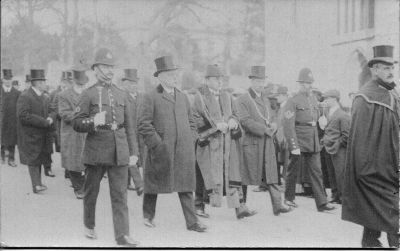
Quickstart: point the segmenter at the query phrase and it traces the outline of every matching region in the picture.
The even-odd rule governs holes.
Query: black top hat
[[[137,76],[137,69],[124,69],[124,78],[123,76],[122,81],[127,80],[134,81],[132,82],[136,82],[140,79]]]
[[[297,82],[304,83],[312,84],[314,81],[313,75],[310,69],[308,68],[304,68],[300,70]]]
[[[72,72],[70,71],[63,71],[62,74],[61,80],[72,80],[73,76],[72,77]]]
[[[10,69],[3,69],[3,78],[6,80],[11,80],[13,76],[12,74],[12,70]]]
[[[371,67],[375,64],[378,63],[382,63],[390,65],[392,65],[399,62],[393,60],[393,51],[394,47],[389,45],[380,45],[378,46],[374,46],[373,48],[373,52],[374,56],[368,63],[368,67],[372,68]]]
[[[85,73],[85,71],[83,70],[72,70],[72,73],[73,79],[78,85],[82,85],[86,84],[89,80],[89,79]]]
[[[25,82],[30,82],[31,80],[31,78],[29,74],[26,74],[26,78]]]
[[[259,79],[266,79],[267,75],[266,77],[265,70],[266,72],[265,66],[252,66],[251,68],[251,72],[249,76],[248,76],[251,80],[252,78]]]
[[[156,65],[157,70],[153,75],[154,77],[158,77],[158,75],[160,72],[176,70],[179,68],[173,63],[173,59],[172,56],[164,56],[162,57],[156,58],[154,61]]]
[[[221,77],[225,76],[223,75],[221,70],[217,64],[213,64],[215,65],[208,65],[206,70],[206,74],[205,76],[206,78],[211,77]]]
[[[40,80],[44,80],[42,81],[46,80],[45,75],[45,73],[43,69],[31,69],[30,71],[31,81]]]

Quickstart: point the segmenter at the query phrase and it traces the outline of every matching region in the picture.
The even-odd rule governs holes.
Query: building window
[[[361,30],[374,28],[375,10],[375,0],[337,0],[337,34],[356,32]]]

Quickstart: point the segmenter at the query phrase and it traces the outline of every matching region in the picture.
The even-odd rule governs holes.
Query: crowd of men
[[[3,165],[8,151],[8,166],[15,167],[15,146],[18,145],[20,163],[28,166],[33,193],[41,193],[47,189],[41,178],[42,165],[47,176],[55,177],[51,170],[53,148],[61,154],[61,164],[65,171],[65,177],[70,179],[76,198],[83,199],[84,235],[96,240],[95,221],[96,203],[102,178],[107,176],[110,190],[115,239],[119,246],[138,246],[139,242],[130,237],[127,198],[127,190],[136,190],[138,196],[143,195],[143,211],[144,225],[155,228],[157,194],[178,192],[188,231],[205,232],[208,227],[200,222],[199,217],[208,218],[206,206],[221,207],[225,195],[228,207],[234,209],[237,219],[254,216],[257,212],[247,207],[247,185],[257,185],[257,191],[268,190],[270,197],[274,216],[289,212],[300,206],[295,201],[297,183],[301,183],[305,192],[311,191],[318,212],[336,210],[335,204],[342,204],[342,218],[364,226],[362,247],[377,247],[381,245],[378,239],[382,231],[387,233],[389,245],[397,248],[399,244],[398,228],[399,218],[399,132],[400,104],[393,80],[393,46],[375,46],[373,59],[368,62],[373,77],[354,97],[351,113],[344,111],[340,103],[340,92],[334,89],[319,94],[312,87],[314,80],[312,72],[309,68],[301,68],[297,80],[300,89],[295,95],[289,96],[287,87],[266,85],[266,70],[264,66],[251,66],[249,77],[250,88],[244,93],[234,93],[222,87],[223,74],[218,65],[207,65],[204,84],[197,88],[183,91],[178,88],[177,67],[170,55],[154,59],[157,70],[153,75],[160,83],[148,93],[138,92],[138,74],[136,69],[124,69],[124,76],[118,85],[113,82],[115,58],[109,49],[103,48],[97,51],[91,67],[98,81],[89,87],[85,68],[76,67],[69,71],[62,72],[60,86],[49,94],[44,69],[32,69],[26,77],[27,88],[21,92],[14,88],[12,70],[4,68],[1,91],[1,156]],[[332,194],[329,202],[323,176],[327,176]]]

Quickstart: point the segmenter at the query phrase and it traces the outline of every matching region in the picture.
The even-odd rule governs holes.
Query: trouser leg
[[[300,155],[290,155],[290,160],[287,168],[285,186],[286,184],[285,191],[285,199],[289,201],[293,201],[295,198],[295,192],[297,176],[299,167],[301,164],[302,156]]]
[[[343,190],[344,174],[345,163],[346,157],[346,148],[340,148],[337,154],[333,155],[332,157],[337,184],[338,196],[340,200],[342,195]]]
[[[387,233],[387,237],[388,243],[390,247],[394,247],[399,248],[399,241],[400,235],[397,233]]]
[[[15,145],[10,145],[9,147],[8,145],[8,150],[9,154],[8,159],[9,163],[11,161],[15,161]]]
[[[369,229],[371,228],[364,227],[362,239],[362,247],[380,247],[381,245],[380,241],[378,240],[381,234],[381,232],[377,230]]]
[[[246,203],[247,201],[247,185],[242,185],[242,189],[243,195],[241,203]]]
[[[157,194],[147,194],[145,193],[143,197],[143,217],[150,220],[153,220],[155,216],[156,205],[157,199]]]
[[[333,157],[332,155],[327,153],[325,156],[326,165],[328,174],[329,182],[331,190],[332,195],[332,199],[334,199],[334,200],[339,198],[338,193],[337,184],[335,174],[333,159]]]
[[[84,208],[84,225],[90,229],[94,229],[95,225],[95,214],[96,204],[100,186],[100,183],[106,169],[102,166],[94,166],[88,165],[86,169],[86,176],[84,184],[84,196],[83,200]]]
[[[84,182],[84,175],[83,177],[82,172],[70,171],[69,170],[70,175],[70,179],[75,192],[77,192],[81,190],[83,186]]]
[[[111,201],[113,218],[114,230],[115,240],[125,235],[129,237],[129,215],[127,203],[127,184],[128,170],[128,166],[115,166],[111,167],[107,167]]]
[[[203,178],[199,167],[197,163],[196,164],[196,185],[195,196],[195,200],[194,205],[195,203],[195,208],[200,210],[204,210],[205,207],[205,203],[206,191]]]
[[[195,214],[194,202],[193,197],[193,193],[191,192],[178,192],[178,194],[182,208],[186,223],[186,226],[189,227],[196,223],[198,220],[196,215]]]
[[[278,213],[281,208],[282,204],[281,195],[278,184],[268,184],[268,190],[269,192],[274,213]]]
[[[7,148],[3,145],[1,145],[1,158],[4,162],[5,158],[5,148]]]
[[[35,191],[35,187],[41,185],[40,174],[40,170],[41,166],[28,166],[28,168],[31,180],[32,186],[33,191]]]
[[[143,180],[138,167],[136,165],[134,166],[129,166],[129,174],[128,179],[129,181],[132,176],[133,182],[134,184],[136,189],[143,187]]]
[[[305,161],[305,167],[308,168],[308,172],[310,177],[311,184],[315,200],[316,206],[319,207],[324,205],[327,203],[327,199],[324,186],[323,187],[323,183],[320,159],[320,154],[318,153],[308,153],[304,155]]]

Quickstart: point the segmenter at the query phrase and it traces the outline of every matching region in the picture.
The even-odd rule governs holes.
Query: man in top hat
[[[327,106],[328,110],[327,119],[328,117],[328,122],[324,130],[324,135],[322,141],[326,151],[326,161],[329,178],[329,182],[331,186],[332,196],[332,203],[337,203],[341,204],[341,199],[343,187],[344,174],[344,170],[346,154],[348,135],[350,127],[350,117],[341,107],[340,102],[340,92],[337,90],[330,90],[322,94],[324,104]]]
[[[344,186],[342,198],[342,219],[364,226],[362,241],[362,247],[382,247],[379,238],[382,232],[387,232],[388,242],[391,247],[399,247],[399,123],[399,97],[394,89],[395,85],[393,72],[396,61],[393,60],[393,46],[382,45],[373,47],[374,57],[368,62],[373,78],[364,85],[354,98],[352,109],[352,118],[347,147],[346,164],[344,178]]]
[[[317,122],[319,117],[319,109],[317,99],[312,93],[312,84],[314,80],[311,70],[308,68],[303,68],[299,74],[298,81],[300,89],[298,93],[288,100],[283,111],[283,126],[285,137],[287,141],[290,154],[290,162],[287,168],[285,198],[285,203],[293,208],[298,206],[295,202],[295,189],[298,170],[302,164],[306,168],[308,173],[317,208],[319,212],[332,210],[336,208],[328,203],[322,178],[320,154],[321,148],[318,136]]]
[[[72,120],[73,128],[78,132],[87,133],[86,139],[83,151],[82,161],[86,168],[86,179],[84,185],[84,227],[86,237],[93,239],[98,238],[95,229],[95,209],[101,181],[106,171],[110,190],[115,238],[118,245],[129,246],[136,246],[140,244],[129,236],[129,214],[127,202],[128,165],[135,165],[137,161],[137,150],[133,141],[135,131],[130,119],[132,115],[125,91],[119,88],[112,83],[115,59],[110,49],[102,48],[96,52],[94,61],[91,67],[97,79],[97,83],[82,92],[75,110],[75,114]]]
[[[1,95],[2,111],[1,115],[2,117],[0,121],[2,121],[1,128],[1,156],[2,164],[6,163],[5,162],[5,151],[8,150],[8,165],[12,167],[16,167],[15,158],[15,146],[17,143],[17,126],[16,128],[17,120],[16,111],[17,103],[20,93],[17,89],[12,87],[12,77],[13,77],[11,69],[3,69],[3,82],[0,94]]]
[[[58,113],[61,119],[60,128],[61,162],[62,166],[69,174],[70,179],[76,198],[81,200],[84,196],[84,191],[83,187],[84,181],[84,173],[85,167],[82,161],[82,154],[86,136],[86,133],[79,133],[73,130],[72,122],[79,99],[79,98],[85,87],[88,81],[88,77],[86,75],[84,70],[78,69],[72,70],[73,76],[73,83],[72,87],[66,89],[57,94],[58,98]]]
[[[205,77],[205,84],[198,88],[194,98],[193,109],[199,135],[205,135],[200,137],[196,145],[196,196],[195,200],[196,214],[202,217],[208,218],[209,216],[205,211],[206,196],[209,196],[211,206],[217,207],[221,207],[223,194],[226,194],[229,209],[230,208],[235,208],[236,216],[239,219],[252,216],[257,212],[248,210],[244,202],[241,184],[239,139],[241,136],[241,132],[236,106],[231,95],[227,91],[221,90],[222,86],[222,74],[220,68],[216,65],[208,65]]]
[[[17,102],[18,132],[18,144],[21,164],[28,165],[30,177],[31,177],[33,193],[37,193],[45,190],[48,188],[42,183],[41,176],[41,166],[50,166],[52,149],[50,132],[54,131],[53,125],[55,118],[55,112],[49,109],[49,99],[44,96],[44,92],[46,88],[44,69],[31,69],[31,80],[32,86],[21,94]]]
[[[143,181],[142,177],[140,173],[139,167],[143,165],[144,143],[137,130],[137,126],[139,107],[143,100],[143,95],[138,92],[138,84],[137,69],[124,69],[124,76],[122,79],[121,87],[128,92],[128,98],[130,106],[132,113],[131,120],[132,118],[132,125],[134,126],[136,133],[134,136],[134,142],[138,150],[139,148],[138,157],[138,161],[136,165],[129,166],[128,173],[129,173],[128,184],[128,190],[136,190],[139,197],[143,192]],[[131,178],[135,186],[133,187],[131,184]]]
[[[238,114],[244,133],[242,141],[242,147],[243,153],[241,174],[244,191],[244,196],[245,202],[247,195],[247,185],[260,185],[264,183],[268,188],[270,194],[273,211],[273,214],[277,216],[281,213],[287,213],[292,209],[283,205],[278,185],[278,175],[275,148],[273,139],[277,129],[277,124],[272,122],[272,113],[270,103],[267,96],[263,92],[266,78],[265,71],[265,66],[252,66],[249,77],[251,81],[251,86],[248,90],[248,92],[237,99],[238,109]]]
[[[195,188],[195,142],[197,138],[196,124],[193,117],[189,101],[186,95],[176,88],[177,82],[176,67],[171,56],[166,56],[155,59],[157,70],[153,75],[158,78],[160,84],[152,91],[144,95],[143,103],[140,108],[138,126],[139,133],[143,136],[148,151],[144,171],[144,195],[143,206],[144,222],[147,227],[155,227],[154,221],[157,198],[157,194],[177,192],[181,203],[186,222],[186,226],[188,230],[200,232],[204,232],[207,228],[199,222],[195,213],[193,195]]]

